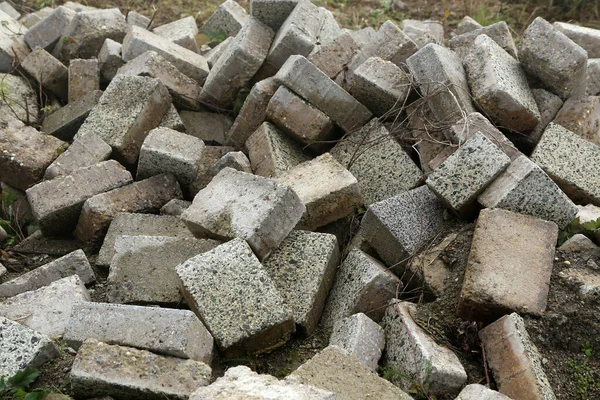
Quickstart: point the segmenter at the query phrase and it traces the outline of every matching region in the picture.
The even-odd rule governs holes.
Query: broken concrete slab
[[[57,59],[45,50],[41,48],[35,48],[21,63],[22,68],[26,72],[50,92],[64,101],[68,99],[68,69]]]
[[[38,230],[14,247],[13,246],[13,251],[25,254],[38,254],[58,256],[63,256],[81,248],[81,244],[74,239],[69,237],[44,237],[41,231]]]
[[[385,346],[385,334],[383,328],[378,324],[362,313],[356,313],[334,324],[331,336],[329,341],[329,345],[337,346],[343,349],[351,355],[355,356],[364,364],[373,371],[377,370],[379,360]]]
[[[24,39],[31,49],[35,49],[39,47],[51,53],[55,46],[63,35],[76,13],[75,11],[63,6],[57,6],[54,10],[33,26],[25,33]]]
[[[404,19],[401,23],[401,28],[420,48],[430,43],[444,44],[444,29],[443,25],[440,21],[432,20],[423,20],[425,21],[409,19]]]
[[[449,40],[448,47],[455,52],[461,59],[465,59],[474,41],[481,35],[485,35],[489,37],[495,42],[516,60],[518,59],[518,52],[513,39],[509,28],[506,22],[501,21],[455,37]]]
[[[68,102],[70,103],[75,101],[84,96],[88,93],[95,90],[99,90],[100,84],[100,72],[98,59],[71,59],[69,64],[68,75]]]
[[[555,223],[500,209],[486,209],[481,211],[476,225],[458,306],[458,315],[467,320],[482,320],[488,322],[512,311],[539,316],[545,310],[551,277],[556,242],[559,230]],[[513,279],[524,272],[528,278],[525,280]]]
[[[41,128],[43,132],[56,137],[62,140],[68,141],[72,140],[86,119],[93,108],[98,104],[99,100],[103,93],[102,91],[98,90],[89,93],[72,103],[60,108],[51,114],[45,117]]]
[[[195,137],[209,143],[213,142],[217,144],[224,144],[226,141],[226,136],[232,127],[233,121],[230,116],[225,114],[199,111],[181,111],[179,115],[185,127],[187,134]]]
[[[0,112],[13,116],[27,124],[34,124],[38,122],[39,114],[39,110],[36,93],[29,81],[20,76],[5,74],[0,74],[0,81],[3,88],[2,92],[3,99],[0,103]]]
[[[88,167],[107,160],[112,152],[112,148],[96,135],[91,133],[73,141],[73,142],[65,152],[58,156],[50,166],[46,170],[44,177],[45,180],[53,179],[59,176],[64,176],[69,175],[80,168]]]
[[[331,42],[315,47],[308,57],[308,60],[314,64],[317,68],[323,72],[330,78],[334,80],[347,66],[360,49],[358,44],[350,33],[347,32],[340,35]]]
[[[196,53],[200,53],[199,48],[195,38],[198,33],[198,29],[194,16],[188,16],[160,26],[153,29],[154,33],[167,39],[183,47]]]
[[[561,126],[583,138],[599,146],[600,146],[600,133],[598,129],[600,125],[600,97],[596,96],[581,96],[583,97],[571,98],[564,102],[563,106],[558,112],[553,122]]]
[[[563,22],[554,22],[553,26],[574,42],[584,49],[587,52],[588,58],[596,58],[600,57],[600,30],[577,25]]]
[[[236,36],[243,27],[246,22],[248,21],[249,17],[245,9],[236,2],[232,0],[225,0],[215,11],[204,24],[201,31],[210,36],[211,35],[215,36],[220,34],[226,36],[224,37]]]

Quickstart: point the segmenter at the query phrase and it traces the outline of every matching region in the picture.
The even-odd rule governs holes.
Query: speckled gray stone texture
[[[586,90],[587,95],[595,96],[600,94],[600,58],[595,59],[588,59],[587,69]]]
[[[521,156],[512,163],[478,198],[479,203],[488,208],[500,208],[546,220],[555,222],[560,229],[564,229],[577,215],[578,211],[576,206],[547,175],[543,170],[525,156]]]
[[[249,18],[249,17],[245,9],[236,2],[232,0],[225,0],[215,11],[204,24],[201,30],[207,34],[216,34],[223,33],[228,37],[237,35]]]
[[[330,345],[334,345],[340,347],[350,354],[358,358],[361,362],[374,371],[377,369],[379,360],[385,345],[385,334],[383,328],[364,314],[358,313],[337,322],[334,326],[329,342]]]
[[[423,180],[423,173],[389,131],[376,118],[362,128],[342,138],[331,151],[332,156],[356,177],[365,204],[369,205],[386,199],[413,188]]]
[[[541,17],[537,17],[527,28],[524,32],[519,45],[519,59],[525,71],[540,80],[546,88],[564,100],[574,96],[583,95],[585,91],[586,80],[587,52]]]
[[[206,172],[201,180],[196,179],[194,182],[194,191],[197,187],[199,190],[204,187],[225,168],[231,168],[241,172],[252,173],[252,167],[249,159],[242,151],[229,151],[217,160]],[[204,159],[200,163],[201,166]]]
[[[312,62],[315,66],[326,74],[329,78],[334,79],[342,72],[347,65],[358,52],[360,48],[358,44],[350,33],[345,32],[330,42],[320,46],[316,46],[309,55],[308,60]]]
[[[0,103],[0,112],[5,113],[9,113],[25,123],[29,120],[32,124],[38,121],[39,112],[36,94],[28,80],[20,76],[5,74],[0,74],[0,78],[3,83],[4,98],[7,100]]]
[[[553,122],[565,128],[583,138],[599,146],[600,146],[600,97],[596,96],[581,96],[583,97],[571,98],[564,102],[562,107],[557,114]]]
[[[213,66],[224,53],[225,51],[234,39],[233,37],[229,37],[224,40],[212,48],[206,53],[204,55],[210,68],[214,67]]]
[[[275,31],[277,31],[289,16],[298,3],[298,0],[252,0],[250,3],[250,13],[252,16],[257,18],[270,27]]]
[[[153,29],[153,32],[189,50],[199,53],[199,48],[195,38],[198,33],[198,29],[194,16],[189,16],[157,27]]]
[[[501,173],[510,165],[510,158],[491,141],[482,134],[478,133],[470,139],[458,150],[446,159],[444,163],[429,176],[426,182],[428,187],[441,199],[460,215],[466,215],[472,212],[477,196]]]
[[[106,39],[98,55],[99,66],[100,70],[101,81],[107,83],[111,81],[117,73],[118,69],[124,65],[121,55],[121,51],[122,47],[121,43],[115,41],[111,39]],[[128,16],[134,12],[129,11]]]
[[[471,384],[464,387],[455,400],[511,400],[510,398],[504,395],[497,391],[490,389],[484,385],[478,384]]]
[[[600,30],[577,25],[563,22],[554,22],[553,26],[560,31],[586,51],[589,58],[596,58],[600,57]]]
[[[239,237],[246,240],[260,259],[264,258],[272,249],[276,248],[296,225],[306,210],[306,208],[296,193],[289,187],[269,179],[238,171],[226,167],[211,182],[208,186],[196,195],[193,204],[182,214],[182,218],[190,230],[197,236],[208,235],[216,239],[224,240]]]
[[[106,344],[93,339],[88,339],[79,350],[73,364],[71,371],[71,384],[73,392],[76,397],[90,397],[107,395],[117,398],[125,398],[135,400],[179,400],[188,398],[198,387],[210,384],[212,371],[208,365],[198,361],[158,355],[145,350],[141,350],[130,347]]]
[[[77,139],[47,168],[43,179],[53,179],[59,176],[66,176],[76,171],[77,169],[91,166],[108,159],[112,151],[111,147],[96,135],[91,132],[83,137]]]
[[[100,89],[100,77],[99,64],[97,58],[91,59],[71,59],[69,64],[68,81],[68,101],[72,102],[92,91]]]
[[[600,174],[597,167],[600,163],[600,147],[599,147],[558,125],[550,123],[545,131],[540,141],[531,156],[531,160],[540,166],[559,186],[573,201],[584,204],[590,203],[600,206]]]
[[[401,25],[402,30],[421,48],[430,43],[444,44],[444,31],[443,24],[439,21],[430,20],[420,21],[421,20],[403,19]]]
[[[183,212],[185,210],[191,206],[191,201],[184,200],[178,199],[172,199],[166,204],[162,207],[160,211],[160,215],[175,216],[180,216]]]
[[[69,79],[68,81],[69,72],[68,68],[56,58],[42,48],[36,48],[21,62],[21,67],[32,77],[47,90],[59,98],[66,102],[68,97]]]
[[[207,112],[202,111],[200,112],[189,111],[183,110],[178,114],[183,122],[187,134],[203,140],[208,144],[214,143],[218,144],[222,144],[226,141],[225,137],[232,127],[233,121],[231,117],[227,115],[219,113]]]
[[[197,193],[203,189],[211,182],[214,177],[212,174],[213,168],[220,159],[230,152],[235,152],[237,148],[226,146],[213,146],[207,145],[203,152],[203,156],[198,167],[198,171],[196,177],[190,186],[190,195],[195,197]]]
[[[501,21],[457,36],[449,40],[448,47],[455,52],[462,59],[464,59],[468,53],[471,46],[478,36],[483,35],[487,35],[515,59],[517,59],[517,49],[509,28],[505,21]]]
[[[159,124],[158,127],[171,129],[175,130],[179,132],[186,132],[186,129],[182,120],[181,119],[177,110],[172,103],[169,109]]]
[[[403,285],[401,281],[382,264],[372,257],[357,249],[352,249],[338,270],[323,313],[321,323],[325,328],[333,327],[336,323],[353,314],[361,312],[367,315],[376,322],[380,321],[385,311],[385,306],[390,299],[395,298],[397,290],[402,290]]]
[[[115,255],[112,259],[106,285],[106,299],[112,303],[155,304],[179,304],[183,299],[179,289],[179,280],[174,268],[181,263],[197,255],[208,251],[222,243],[212,240],[179,237],[157,236],[139,236],[118,236],[114,245]]]
[[[337,238],[331,234],[302,231],[292,231],[288,237],[262,262],[264,266],[287,305],[291,308],[295,322],[306,336],[314,333],[321,316],[327,296],[333,284],[334,277],[340,260]]]
[[[427,186],[422,186],[383,201],[370,205],[361,223],[361,228],[370,245],[374,248],[383,261],[401,277],[402,273],[401,263],[409,256],[415,254],[446,227],[449,219],[446,214],[444,205]]]
[[[188,304],[208,328],[222,352],[227,356],[257,353],[270,350],[284,344],[295,330],[295,326],[292,314],[273,282],[244,239],[236,238],[210,251],[192,258],[176,267],[176,271],[181,281],[181,289]]]
[[[93,108],[97,105],[99,100],[103,93],[102,91],[98,90],[89,93],[76,101],[58,109],[44,118],[41,129],[45,133],[50,134],[63,140],[73,140],[73,138]]]
[[[382,361],[385,366],[399,372],[393,383],[407,390],[419,379],[427,379],[429,390],[434,393],[456,394],[467,381],[467,374],[457,356],[447,347],[440,345],[421,328],[413,319],[412,315],[416,310],[415,304],[393,300],[385,310],[385,316],[381,324],[385,330],[386,340],[386,350]]]
[[[136,11],[131,10],[127,13],[126,17],[127,23],[130,26],[137,26],[146,29],[150,27],[150,25],[151,19],[147,17],[146,16],[136,12]]]
[[[456,33],[459,35],[473,31],[482,28],[483,26],[471,17],[469,16],[465,16],[458,24],[456,28]]]
[[[76,12],[63,6],[59,6],[29,29],[25,34],[24,38],[29,47],[33,49],[40,47],[49,52],[51,52],[67,28],[76,13]]]
[[[20,370],[30,367],[39,367],[44,363],[49,360],[59,356],[58,348],[50,338],[16,322],[0,316],[0,347],[2,351],[0,354],[0,376],[6,379],[11,377]]]

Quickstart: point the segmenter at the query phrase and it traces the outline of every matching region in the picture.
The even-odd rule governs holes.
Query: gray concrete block
[[[44,7],[34,12],[23,15],[18,21],[24,25],[28,29],[30,29],[44,18],[54,11],[54,8],[48,7]]]
[[[504,395],[497,391],[490,389],[484,385],[478,384],[471,384],[466,386],[465,386],[456,399],[457,400],[510,400],[510,398]]]
[[[4,1],[0,3],[0,10],[9,15],[12,19],[17,20],[21,17],[21,15],[18,11],[14,9],[10,3],[6,1]]]
[[[123,66],[124,62],[121,56],[122,45],[119,43],[111,39],[106,39],[98,55],[98,59],[101,77],[102,81],[106,83],[111,81],[117,73],[117,70]]]
[[[337,346],[343,349],[351,355],[355,356],[364,364],[373,371],[377,370],[379,360],[385,347],[385,334],[383,328],[378,324],[362,313],[356,313],[335,323],[333,329],[329,342],[329,345]]]
[[[46,170],[44,176],[44,180],[53,179],[59,176],[64,176],[69,175],[80,168],[88,167],[108,159],[112,151],[111,147],[94,134],[91,133],[83,137],[76,139],[65,152],[60,155]]]
[[[60,337],[64,334],[74,304],[83,301],[90,301],[89,293],[78,275],[73,275],[61,279],[34,291],[25,292],[4,300],[0,305],[0,316],[13,320],[53,339]]]
[[[588,58],[596,58],[600,57],[600,30],[577,25],[563,22],[554,22],[553,26],[574,42],[577,44],[587,52]]]
[[[57,59],[45,50],[41,48],[36,48],[22,61],[21,66],[24,70],[45,88],[53,94],[65,101],[68,99],[68,69]]]
[[[98,90],[89,93],[76,101],[60,108],[51,114],[47,115],[44,119],[41,129],[44,132],[66,141],[72,140],[88,116],[91,111],[98,103],[103,93],[102,91]]]
[[[234,38],[233,37],[229,37],[218,44],[205,54],[209,67],[212,68],[216,63],[220,57],[224,54],[230,44],[233,42]]]
[[[558,112],[553,122],[561,126],[583,138],[599,146],[600,146],[600,133],[597,128],[600,126],[600,97],[596,96],[583,96],[581,97],[571,98],[564,102],[563,106]]]
[[[339,75],[350,62],[360,49],[358,44],[350,33],[343,33],[329,43],[320,46],[316,46],[308,56],[308,60],[314,64],[317,68],[326,74],[329,78],[334,79]]]
[[[233,122],[232,118],[226,114],[198,111],[181,111],[179,115],[185,127],[187,134],[193,136],[206,142],[214,142],[218,144],[224,144],[226,141],[226,135],[231,129]]]
[[[478,29],[483,28],[483,26],[475,20],[469,16],[465,16],[458,24],[456,28],[456,31],[457,35],[461,35]]]
[[[81,137],[91,132],[96,134],[113,148],[113,156],[128,164],[133,164],[137,161],[142,143],[150,130],[157,127],[170,107],[171,97],[165,85],[155,78],[119,75],[113,79],[100,99],[98,105],[94,107],[77,133],[76,138]]]
[[[177,273],[181,281],[181,289],[189,306],[201,319],[212,334],[217,344],[226,357],[257,353],[270,350],[285,344],[295,329],[292,313],[277,290],[275,285],[244,239],[236,238],[207,252],[192,258],[176,267]]]
[[[107,300],[112,303],[155,304],[168,304],[175,305],[180,304],[183,299],[179,289],[179,281],[175,272],[175,266],[197,255],[210,250],[222,243],[222,242],[186,237],[148,236],[118,236],[114,245],[115,254],[110,264],[110,271],[107,281]]]
[[[519,45],[519,59],[525,71],[541,81],[546,88],[564,100],[577,95],[583,95],[585,91],[587,62],[587,52],[541,17],[537,17],[524,32]]]
[[[401,28],[420,48],[430,43],[440,44],[444,45],[444,26],[440,21],[432,20],[423,20],[425,21],[409,19],[404,19],[401,23]]]
[[[328,297],[321,321],[323,327],[330,328],[345,318],[357,313],[364,313],[376,322],[380,321],[384,314],[387,303],[396,296],[397,292],[402,290],[403,286],[402,282],[380,262],[358,249],[352,249],[336,273],[333,286]]]
[[[250,15],[257,18],[262,22],[268,26],[274,31],[278,31],[283,24],[292,12],[298,3],[298,0],[252,0],[250,3]]]
[[[190,207],[192,203],[189,201],[178,199],[172,199],[166,204],[162,207],[160,211],[160,215],[175,216],[180,216],[183,212],[185,210]]]
[[[172,400],[186,398],[199,387],[208,385],[211,379],[212,369],[203,362],[167,356],[158,355],[145,350],[141,350],[130,347],[106,344],[93,339],[88,339],[79,350],[73,364],[71,371],[71,382],[73,393],[78,397],[90,397],[108,395],[118,398],[161,400],[167,399]]]
[[[112,159],[92,166],[79,169],[69,175],[42,182],[27,190],[27,197],[32,209],[35,218],[44,234],[49,236],[69,234],[75,228],[85,201],[93,196],[128,184],[133,180],[131,174],[117,162]]]
[[[233,0],[227,0],[222,3],[206,22],[201,29],[206,35],[216,35],[223,34],[227,37],[236,36],[248,20],[249,18],[248,14],[243,7]]]
[[[195,38],[198,33],[198,29],[194,16],[189,16],[157,27],[153,29],[153,32],[183,47],[196,53],[200,53],[199,48]]]
[[[462,60],[467,56],[474,41],[481,35],[486,35],[489,37],[515,59],[518,59],[518,51],[516,47],[509,28],[505,21],[501,21],[457,36],[449,40],[448,47],[455,52]]]
[[[197,187],[200,190],[207,186],[212,180],[216,176],[225,168],[231,168],[238,171],[252,174],[252,168],[249,160],[246,155],[242,152],[229,151],[219,159],[203,174],[201,179],[198,179],[198,175],[192,185],[194,193]],[[203,165],[203,161],[201,160],[199,165]]]
[[[99,90],[100,82],[100,72],[98,59],[72,59],[69,64],[68,75],[68,95],[69,103],[73,102],[84,96],[88,93],[95,90]]]
[[[175,106],[171,104],[171,106],[161,121],[158,127],[161,128],[166,128],[174,130],[180,132],[185,132],[186,129],[183,123]]]
[[[588,59],[586,78],[586,94],[591,96],[595,96],[600,94],[600,58],[595,59]]]
[[[0,73],[8,73],[13,72],[14,66],[23,61],[29,53],[30,51],[24,39],[24,34],[27,33],[27,29],[8,15],[2,11],[0,11],[0,19],[4,22],[0,27]]]
[[[59,6],[29,29],[25,34],[24,39],[31,49],[35,49],[36,47],[40,47],[46,51],[51,52],[65,32],[76,12],[64,6]]]
[[[37,99],[37,94],[28,80],[20,76],[5,74],[0,74],[0,80],[3,86],[3,98],[5,101],[0,102],[0,112],[4,114],[9,114],[27,124],[36,124],[40,115]]]
[[[127,13],[126,18],[127,24],[130,26],[136,26],[140,27],[144,29],[149,29],[151,24],[151,19],[145,16],[134,11],[130,11]]]
[[[234,152],[236,149],[232,147],[222,146],[206,146],[203,153],[203,157],[201,159],[196,176],[189,188],[191,196],[195,196],[211,182],[214,177],[212,173],[217,162],[229,152]],[[234,164],[231,168],[237,169]],[[243,172],[250,172],[248,171],[242,171]]]

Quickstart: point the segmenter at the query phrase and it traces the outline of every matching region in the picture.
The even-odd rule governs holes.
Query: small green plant
[[[32,368],[27,368],[20,371],[11,377],[6,379],[3,377],[0,378],[0,396],[5,397],[12,396],[12,400],[41,400],[51,392],[46,389],[36,389],[30,392],[29,388],[33,382],[37,379],[40,374],[39,370]]]
[[[576,384],[576,389],[575,398],[579,400],[590,400],[589,394],[589,390],[595,387],[600,389],[600,380],[596,380],[588,364],[588,359],[586,358],[582,360],[570,360],[567,364],[572,372],[572,376]]]
[[[581,345],[581,352],[587,356],[587,357],[591,357],[593,353],[593,349],[590,341],[587,341]]]
[[[600,218],[581,224],[579,217],[573,220],[565,229],[560,231],[558,239],[558,244],[559,246],[563,244],[572,237],[577,234],[583,234],[591,238],[593,234],[596,230],[600,229]]]
[[[429,389],[432,366],[431,367],[431,362],[427,362],[424,376],[414,376],[393,367],[380,367],[379,372],[380,376],[389,381],[394,383],[399,382],[408,382],[410,386],[405,390],[416,399],[421,400],[437,400],[436,396],[430,393],[430,387]]]
[[[19,214],[19,207],[21,203],[21,199],[18,194],[6,187],[0,192],[0,225],[6,232],[9,235],[3,244],[5,246],[11,246],[16,244],[23,239],[21,231],[21,227],[18,220]]]

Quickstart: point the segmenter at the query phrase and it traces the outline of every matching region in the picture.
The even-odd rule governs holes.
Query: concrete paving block
[[[250,15],[257,18],[272,29],[273,31],[277,32],[298,4],[299,0],[252,0],[250,3]]]
[[[107,300],[112,303],[155,304],[168,304],[175,305],[180,304],[183,298],[179,290],[179,281],[175,272],[175,266],[197,255],[212,249],[222,243],[217,241],[185,237],[145,236],[139,236],[118,236],[114,245],[115,256],[112,258],[109,275],[107,281]]]
[[[457,36],[449,40],[448,47],[456,53],[461,59],[465,59],[468,54],[473,43],[479,35],[485,35],[492,39],[495,42],[517,61],[518,57],[518,51],[516,47],[509,28],[505,21],[501,21]]]
[[[180,132],[185,132],[186,129],[181,119],[177,110],[172,103],[169,109],[161,121],[158,127],[161,128],[166,128],[174,130]]]
[[[153,32],[187,49],[197,53],[201,52],[195,39],[195,38],[198,33],[198,29],[194,16],[189,16],[160,26],[153,29]]]
[[[223,34],[227,37],[236,36],[247,22],[249,18],[249,16],[245,9],[236,2],[232,0],[225,0],[217,9],[205,23],[202,28],[201,31],[208,35],[216,35]]]
[[[563,230],[576,216],[578,211],[576,206],[546,174],[543,170],[525,156],[521,156],[510,164],[506,171],[499,176],[478,198],[479,203],[488,208],[500,208],[554,222]]]
[[[432,393],[441,394],[456,394],[467,381],[467,373],[458,358],[448,347],[441,346],[422,329],[414,320],[412,315],[416,310],[415,304],[393,300],[385,310],[385,316],[381,324],[385,330],[386,342],[386,349],[382,364],[399,372],[395,382],[399,387],[408,389],[416,382],[428,388]]]
[[[546,305],[558,231],[556,223],[538,219],[530,216],[499,209],[486,209],[481,211],[476,226],[464,280],[457,310],[459,316],[466,320],[482,320],[489,322],[511,311],[538,316],[544,312]],[[526,274],[527,280],[514,278]]]
[[[354,213],[363,202],[357,179],[330,154],[326,153],[315,159],[302,163],[279,175],[276,179],[279,183],[290,187],[297,195],[307,209],[298,224],[297,228],[311,231]]]
[[[383,328],[368,317],[362,313],[357,313],[337,322],[334,326],[329,342],[330,345],[338,346],[357,358],[373,371],[377,370],[379,360],[385,346],[385,334]]]
[[[212,371],[210,367],[203,362],[155,354],[146,350],[141,350],[130,347],[115,345],[111,345],[92,339],[87,339],[79,350],[73,364],[71,371],[71,384],[74,395],[78,397],[88,397],[108,395],[119,398],[157,400],[164,399],[172,400],[186,398],[199,387],[208,385],[211,380]]]
[[[292,313],[279,293],[275,285],[244,239],[236,238],[209,251],[192,258],[176,267],[177,273],[181,281],[181,289],[190,308],[199,316],[213,336],[217,344],[226,357],[264,352],[285,344],[295,329]]]
[[[0,346],[3,350],[0,356],[0,377],[7,378],[14,376],[20,370],[30,367],[39,367],[47,361],[59,356],[58,348],[50,338],[16,322],[0,316]]]
[[[465,68],[467,72],[468,80],[474,100],[482,110],[501,126],[519,132],[525,132],[533,130],[540,123],[540,114],[526,77],[520,63],[500,47],[496,42],[486,35],[480,35],[473,42],[467,54],[464,58]]]
[[[264,258],[270,251],[278,246],[300,220],[306,209],[299,197],[291,188],[273,180],[226,168],[219,173],[206,188],[197,194],[191,207],[183,213],[182,218],[190,230],[197,236],[208,235],[216,239],[223,240],[239,237],[246,240],[260,259]]]
[[[182,192],[175,176],[170,173],[164,173],[103,193],[95,195],[87,200],[83,206],[74,234],[83,243],[95,245],[100,243],[104,237],[113,218],[121,212],[156,213],[169,201],[174,198],[182,198]]]
[[[421,47],[422,47],[429,43],[444,44],[444,28],[442,22],[435,20],[422,20],[404,19],[401,23],[401,29],[416,43]]]
[[[321,323],[323,327],[329,328],[345,318],[357,313],[363,313],[378,323],[384,315],[386,304],[396,296],[397,292],[402,290],[403,286],[402,282],[380,262],[358,249],[352,249],[338,270],[323,313]]]
[[[361,399],[376,398],[390,400],[408,400],[412,398],[400,389],[379,376],[353,356],[336,346],[329,346],[303,364],[295,371],[287,377],[286,381],[312,386],[335,393],[336,399]]]
[[[88,116],[91,111],[98,103],[103,93],[102,91],[97,90],[91,92],[80,98],[76,101],[60,108],[51,114],[45,117],[41,129],[45,133],[52,135],[62,140],[68,141],[72,140]]]
[[[577,25],[563,22],[554,22],[553,26],[574,42],[577,44],[587,52],[588,58],[596,58],[600,57],[600,30]]]
[[[550,123],[546,129],[540,141],[531,156],[531,160],[540,166],[559,186],[573,201],[583,204],[590,204],[600,205],[600,175],[595,167],[600,161],[600,147],[582,138],[557,124]]]
[[[289,58],[276,75],[276,80],[290,89],[326,114],[338,125],[347,132],[362,126],[373,116],[370,111],[339,86],[303,56],[295,55]]]
[[[284,86],[281,86],[275,93],[268,104],[266,114],[270,121],[295,139],[305,144],[317,149],[322,149],[327,147],[329,143],[335,139],[335,125],[327,115],[301,98]]]
[[[21,63],[21,68],[38,82],[47,90],[61,99],[66,101],[68,97],[68,68],[63,65],[59,60],[42,48],[35,48]]]
[[[88,167],[108,159],[112,151],[111,147],[94,134],[91,133],[74,141],[65,152],[60,155],[46,170],[44,176],[44,180],[53,179],[59,176],[64,176],[69,175],[80,168]]]
[[[596,96],[582,96],[584,97],[571,98],[564,102],[563,106],[558,112],[553,122],[561,126],[583,138],[599,146],[600,146],[600,133],[598,127],[600,127],[600,97]]]
[[[205,146],[201,160],[198,166],[196,177],[189,188],[190,196],[195,196],[211,182],[214,177],[212,174],[214,171],[213,167],[215,167],[216,163],[222,159],[226,155],[231,152],[235,152],[236,148],[225,146]],[[233,169],[239,170],[236,165],[232,165]],[[240,170],[243,172],[250,172],[248,171]]]
[[[268,78],[257,83],[253,86],[231,128],[226,134],[226,144],[235,146],[241,149],[245,148],[246,140],[256,131],[266,118],[266,111],[268,104],[280,85],[274,78]]]
[[[428,44],[405,61],[422,96],[427,99],[427,103],[431,109],[436,122],[442,124],[453,124],[467,114],[471,113],[476,111],[472,101],[466,73],[461,59],[452,51],[436,44]]]
[[[506,169],[510,163],[510,158],[483,134],[477,133],[455,152],[438,168],[427,178],[426,183],[429,188],[453,210],[460,215],[466,216],[473,212],[477,198],[494,179]]]
[[[504,395],[497,391],[490,389],[484,385],[478,384],[471,384],[464,387],[455,400],[510,400],[510,398]]]
[[[285,303],[291,308],[294,320],[303,334],[308,336],[313,334],[316,329],[322,313],[328,293],[331,288],[340,257],[336,236],[330,234],[301,231],[291,231],[291,233],[263,262],[264,267],[282,296]]]
[[[310,160],[310,156],[303,152],[301,145],[280,131],[275,126],[268,122],[264,122],[246,141],[249,157],[254,173],[267,178],[276,177],[288,170],[304,162]]]
[[[511,398],[536,398],[554,400],[556,397],[545,374],[542,364],[542,357],[533,343],[526,329],[523,318],[516,313],[512,313],[501,318],[480,331],[479,335],[486,352],[487,361],[499,388],[499,392]]]
[[[3,128],[0,132],[0,180],[20,190],[25,190],[41,180],[45,170],[58,156],[67,147],[66,143],[52,136],[45,135],[34,128],[25,125],[19,120],[8,114],[2,114],[0,118]]]
[[[553,93],[565,100],[571,97],[585,94],[587,59],[587,52],[541,17],[537,17],[524,32],[519,45],[519,59],[525,71],[541,81],[544,86]]]
[[[48,236],[58,236],[70,233],[75,228],[85,201],[93,196],[131,183],[133,179],[130,173],[117,162],[112,159],[92,166],[79,169],[69,175],[42,182],[34,186],[26,191],[28,200],[35,218],[44,234]]]
[[[597,96],[600,92],[600,57],[595,59],[588,59],[586,78],[586,94],[592,96]]]
[[[0,20],[4,22],[0,27],[0,73],[9,73],[14,71],[14,67],[24,60],[30,51],[24,39],[24,34],[27,33],[27,29],[8,15],[2,11],[0,11]]]
[[[100,72],[98,59],[72,59],[69,64],[68,75],[68,95],[69,103],[74,102],[88,93],[95,90],[99,90],[100,82]]]
[[[21,15],[18,11],[14,9],[10,3],[6,1],[4,1],[0,3],[0,10],[9,15],[12,19],[17,20],[21,17]]]
[[[343,33],[329,43],[317,46],[313,50],[308,56],[308,60],[314,64],[317,68],[326,74],[329,78],[334,79],[339,75],[350,62],[360,49],[358,44],[350,33]]]
[[[229,151],[225,154],[203,173],[201,179],[198,173],[195,180],[191,186],[191,193],[196,194],[200,190],[207,186],[212,180],[216,176],[225,168],[231,168],[238,171],[252,174],[252,167],[247,156],[242,152]],[[207,157],[203,157],[203,160],[200,161],[200,165],[202,166]],[[208,156],[208,160],[212,159]]]
[[[96,134],[113,148],[113,156],[127,164],[133,164],[137,161],[142,143],[150,130],[157,127],[170,107],[171,97],[165,85],[155,78],[132,76],[118,75],[111,82],[97,104],[92,110],[78,132],[76,138],[81,137],[91,132]]]
[[[90,301],[89,293],[78,275],[73,275],[61,279],[34,291],[25,292],[4,300],[0,305],[0,316],[13,320],[53,339],[63,336],[74,304],[83,301]]]
[[[456,31],[457,35],[460,35],[479,29],[484,27],[471,17],[469,16],[465,16],[458,24],[456,28]]]
[[[192,203],[189,201],[178,199],[172,199],[166,204],[162,207],[160,211],[160,215],[175,216],[180,216],[183,212],[185,210],[190,207]]]
[[[426,186],[422,186],[383,201],[370,205],[361,223],[361,227],[364,231],[369,243],[381,258],[398,276],[402,276],[402,263],[406,261],[408,257],[414,255],[424,247],[444,229],[449,221],[445,213],[444,203]]]
[[[39,289],[63,278],[74,275],[78,275],[82,282],[86,284],[93,282],[96,278],[83,250],[77,250],[51,262],[36,268],[18,277],[4,283],[0,285],[0,297],[11,297],[22,293]]]
[[[225,114],[199,111],[180,111],[179,115],[185,127],[187,134],[193,136],[206,142],[213,142],[219,144],[224,144],[226,141],[226,134],[230,131],[233,124],[231,117]]]
[[[134,11],[130,11],[126,14],[126,19],[128,26],[135,26],[140,27],[144,29],[149,29],[151,24],[151,19],[145,16]]]
[[[194,52],[176,44],[162,37],[137,26],[132,26],[123,40],[122,53],[123,60],[127,62],[148,51],[154,51],[176,67],[180,72],[194,80],[202,86],[208,75],[209,71],[208,65],[204,57]]]
[[[24,25],[28,29],[30,29],[36,24],[55,10],[54,8],[48,7],[44,7],[34,12],[23,15],[18,21]]]
[[[233,42],[234,38],[230,36],[218,44],[205,54],[205,57],[210,68],[214,66],[218,60],[225,52],[230,44]]]
[[[334,15],[331,11],[324,7],[319,7],[318,10],[319,14],[320,14],[321,26],[317,35],[317,40],[315,44],[315,48],[318,48],[331,42],[343,33]]]
[[[249,83],[264,62],[274,35],[272,30],[255,18],[249,18],[245,24],[220,58],[214,65],[206,79],[200,97],[200,101],[218,108],[228,108],[234,100],[239,90]]]
[[[387,129],[375,118],[362,128],[344,137],[331,151],[332,156],[352,173],[356,177],[365,204],[369,205],[389,198],[413,188],[423,181],[423,175],[421,171]]]
[[[69,237],[47,237],[43,236],[42,232],[38,230],[14,247],[14,251],[24,254],[42,254],[56,256],[62,256],[79,249],[82,245],[74,239]]]
[[[49,52],[53,50],[55,46],[63,35],[74,17],[76,13],[75,11],[63,6],[58,6],[49,14],[29,29],[25,34],[24,39],[31,49],[39,47]]]
[[[5,74],[0,74],[0,81],[3,87],[3,98],[5,101],[0,102],[0,112],[10,114],[23,122],[27,124],[34,124],[38,123],[39,113],[40,115],[37,99],[37,94],[28,80],[20,76]]]
[[[111,39],[106,39],[98,55],[98,59],[101,79],[104,83],[108,83],[113,79],[117,72],[124,64],[121,54],[122,45],[119,43]]]

